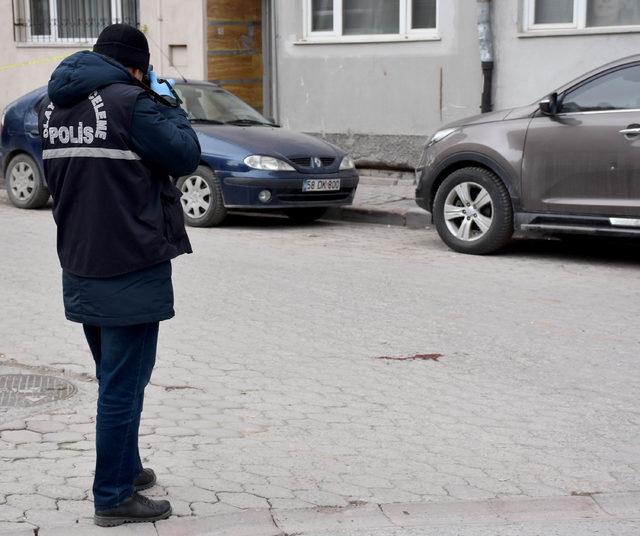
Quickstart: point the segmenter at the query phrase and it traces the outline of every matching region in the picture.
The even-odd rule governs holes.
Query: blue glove
[[[154,70],[149,72],[150,88],[157,94],[166,97],[175,98],[172,92],[171,87],[175,84],[175,80],[171,79],[163,81],[162,83],[158,81],[157,75]]]

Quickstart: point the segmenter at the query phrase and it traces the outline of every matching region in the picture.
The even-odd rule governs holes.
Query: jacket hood
[[[134,83],[134,78],[125,67],[110,58],[91,51],[80,51],[63,60],[54,71],[48,84],[48,96],[56,106],[65,107],[70,107],[84,99],[92,92],[103,87],[116,83]]]

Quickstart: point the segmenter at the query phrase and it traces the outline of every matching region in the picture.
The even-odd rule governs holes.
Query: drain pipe
[[[486,113],[492,111],[493,107],[492,102],[493,76],[494,62],[493,35],[491,23],[491,0],[477,0],[478,12],[477,26],[479,39],[481,63],[484,81],[481,104],[481,112]]]

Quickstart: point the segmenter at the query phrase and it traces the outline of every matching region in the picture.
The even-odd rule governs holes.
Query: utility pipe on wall
[[[492,100],[494,58],[493,39],[493,35],[491,23],[491,0],[477,0],[478,12],[477,26],[479,39],[481,64],[482,68],[484,81],[481,104],[481,113],[489,112],[493,109]]]

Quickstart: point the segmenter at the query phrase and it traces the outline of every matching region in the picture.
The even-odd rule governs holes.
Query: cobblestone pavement
[[[354,201],[354,206],[359,206],[383,208],[387,208],[391,210],[402,209],[407,210],[417,208],[415,201],[415,192],[416,186],[413,180],[401,179],[393,180],[375,177],[362,176],[356,194]]]
[[[415,229],[423,229],[430,226],[431,219],[428,213],[416,205],[415,198],[415,185],[413,179],[394,179],[377,177],[361,176],[359,185],[352,205],[330,209],[325,218],[332,220],[340,220],[364,223],[373,223],[405,226]]]
[[[220,229],[190,229],[195,253],[174,262],[177,318],[162,325],[158,361],[144,407],[141,443],[143,456],[161,480],[152,494],[170,497],[177,516],[198,517],[242,511],[398,503],[414,503],[550,497],[640,491],[638,321],[640,247],[635,244],[594,241],[571,247],[561,242],[518,240],[502,256],[470,257],[447,251],[433,232],[383,226],[323,223],[297,228],[280,219],[238,217]],[[78,394],[64,402],[19,409],[0,407],[0,530],[90,523],[95,393],[92,365],[80,326],[64,321],[51,210],[19,211],[0,194],[0,374],[37,370],[63,376],[77,384]],[[377,358],[441,353],[439,360],[395,360]]]

